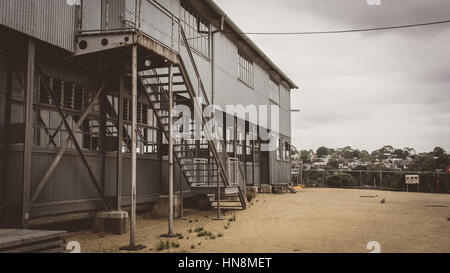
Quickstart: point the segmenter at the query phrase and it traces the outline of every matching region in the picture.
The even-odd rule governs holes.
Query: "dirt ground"
[[[302,189],[298,194],[268,195],[259,195],[258,199],[251,202],[250,208],[245,211],[237,211],[227,214],[224,221],[211,221],[216,216],[214,211],[185,213],[189,221],[175,221],[175,232],[183,234],[183,239],[161,239],[159,235],[167,232],[167,219],[149,219],[138,217],[136,242],[147,246],[143,253],[164,252],[241,253],[239,252],[263,253],[368,253],[367,244],[372,241],[379,241],[382,253],[450,252],[450,195],[343,189]],[[82,252],[120,252],[119,248],[129,243],[129,234],[122,235],[94,234],[90,232],[82,232],[69,237],[68,241],[80,241]],[[170,248],[162,251],[157,250],[158,243],[170,241]],[[202,228],[213,235],[208,234],[204,237],[198,237],[195,228]],[[380,203],[385,198],[385,204]]]

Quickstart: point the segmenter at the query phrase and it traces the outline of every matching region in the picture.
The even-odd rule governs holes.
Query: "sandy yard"
[[[183,234],[183,239],[160,239],[159,235],[167,232],[167,219],[149,219],[138,217],[136,242],[148,246],[142,253],[163,252],[216,252],[287,253],[331,253],[368,253],[367,244],[371,241],[379,242],[383,253],[412,252],[450,252],[450,195],[339,189],[303,189],[297,194],[269,195],[259,195],[258,199],[252,201],[248,210],[227,213],[225,221],[211,221],[215,216],[215,211],[199,212],[187,212],[186,216],[191,221],[175,221],[175,232]],[[80,241],[82,252],[120,252],[119,248],[129,243],[129,234],[122,235],[96,234],[89,232],[80,232],[68,238],[68,241]],[[195,231],[199,226],[215,236],[198,237]],[[158,242],[169,241],[171,246],[169,250],[157,251]],[[234,213],[236,221],[230,221]],[[380,203],[382,199],[386,200],[385,204]]]

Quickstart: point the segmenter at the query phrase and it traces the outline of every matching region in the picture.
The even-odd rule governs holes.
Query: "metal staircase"
[[[198,89],[194,87],[182,57],[178,54],[178,63],[173,65],[172,75],[169,71],[169,63],[155,61],[153,64],[151,58],[146,60],[148,69],[139,72],[139,80],[159,122],[160,127],[167,139],[169,138],[169,93],[170,77],[172,76],[173,96],[173,102],[174,106],[179,104],[190,105],[193,110],[202,112],[194,114],[201,118],[202,126],[205,137],[203,141],[196,141],[192,138],[182,137],[186,135],[173,133],[174,156],[180,167],[184,176],[194,194],[203,194],[208,196],[217,195],[217,182],[221,187],[221,198],[233,200],[233,208],[246,209],[246,182],[238,161],[229,158],[226,149],[226,143],[222,140],[213,140],[211,129],[206,126],[210,119],[203,116],[203,108],[210,105],[193,56],[182,28],[180,28],[180,33],[189,57],[189,64],[195,73],[195,79]],[[180,116],[173,118],[173,123],[182,118],[192,118]],[[215,197],[210,199],[213,207],[216,201]],[[192,134],[196,128],[189,128]],[[200,103],[198,97],[202,99]]]

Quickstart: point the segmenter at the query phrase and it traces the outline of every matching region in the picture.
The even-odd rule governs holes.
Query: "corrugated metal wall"
[[[270,166],[270,184],[274,185],[275,184],[286,183],[290,183],[291,181],[291,167],[292,167],[290,162],[282,161],[276,159],[276,152],[270,152],[270,156],[269,154],[270,160],[269,164]]]
[[[75,13],[76,9],[74,6],[69,6],[65,0],[0,0],[0,24],[4,25],[18,31],[69,51],[74,51],[76,17]]]
[[[283,85],[280,85],[280,132],[281,134],[290,138],[292,133],[291,132],[291,100],[290,91],[286,89]]]
[[[42,207],[52,204],[56,207],[72,201],[94,200],[100,200],[99,196],[78,154],[74,153],[66,153],[48,182],[32,207]],[[161,169],[159,160],[145,159],[140,158],[137,162],[137,196],[150,196],[156,199],[160,192],[160,178]],[[5,205],[12,206],[20,204],[22,185],[21,181],[22,165],[22,153],[18,151],[8,153],[9,157],[5,167],[9,169],[9,174],[7,178],[3,180],[4,190],[2,193]],[[54,158],[57,152],[37,152],[33,152],[32,181],[31,188],[33,192]],[[105,183],[102,187],[106,196],[113,200],[116,192],[116,158],[110,156],[105,159]],[[122,194],[125,200],[129,197],[131,184],[131,163],[130,159],[124,159],[123,188]],[[98,181],[101,181],[102,163],[102,155],[93,153],[85,155]],[[76,212],[80,211],[80,207],[74,206],[65,210],[65,213],[70,212]],[[53,215],[59,209],[47,210],[48,215]],[[97,202],[97,210],[102,208],[101,202]],[[39,212],[39,216],[45,216],[45,213]],[[32,217],[37,216],[32,213]]]
[[[181,181],[182,191],[188,191],[191,189],[190,188],[181,172],[179,165],[176,162],[174,165],[174,192],[179,192],[180,187],[180,183]],[[161,184],[161,194],[166,195],[168,194],[168,171],[169,167],[168,160],[163,160],[162,163]]]

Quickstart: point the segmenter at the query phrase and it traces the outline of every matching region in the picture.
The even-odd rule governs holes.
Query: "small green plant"
[[[204,228],[202,227],[197,227],[194,231],[194,232],[199,233],[203,232],[204,230]]]
[[[198,246],[201,246],[202,243],[200,242],[199,241]]]
[[[159,241],[156,247],[157,251],[161,251],[163,250],[170,249],[170,246],[169,241]]]
[[[181,245],[177,242],[172,242],[171,245],[171,247],[175,248],[179,248],[180,246]]]
[[[181,240],[185,238],[184,237],[182,234],[178,234],[177,239]]]
[[[228,226],[224,226],[224,228],[226,231],[229,227]]]
[[[229,222],[235,222],[236,221],[236,217],[234,214],[229,220]]]
[[[217,236],[217,237],[222,238],[223,236],[222,232],[221,234],[220,232]]]
[[[188,232],[191,233],[192,233],[192,229],[189,229]]]
[[[195,249],[195,245],[191,245],[191,249]]]
[[[197,235],[197,237],[211,237],[213,234],[210,232],[206,230],[204,230],[200,231]]]

